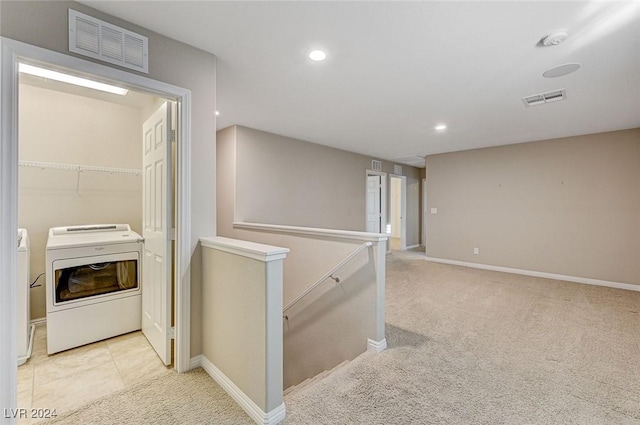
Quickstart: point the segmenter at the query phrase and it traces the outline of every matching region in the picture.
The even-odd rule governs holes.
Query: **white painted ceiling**
[[[218,129],[237,124],[389,160],[483,147],[640,127],[640,1],[570,1],[374,2],[292,2],[82,1],[92,7],[212,53],[218,57],[217,87]],[[557,89],[566,89],[567,100],[525,109],[521,97]],[[544,70],[572,61],[582,65],[574,74],[552,79],[542,77]],[[556,29],[566,29],[570,36],[558,46],[540,47],[540,39]],[[328,59],[321,63],[311,63],[305,56],[310,49],[319,47],[328,51]],[[438,134],[432,127],[441,122],[448,124],[448,131]]]
[[[79,86],[56,81],[55,80],[24,74],[20,74],[20,84],[24,84],[45,89],[101,100],[105,102],[118,104],[137,109],[141,111],[147,110],[151,110],[159,99],[155,96],[148,94],[129,90],[127,94],[123,96],[104,92]]]

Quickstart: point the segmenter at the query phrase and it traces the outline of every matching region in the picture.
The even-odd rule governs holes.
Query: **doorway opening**
[[[422,213],[423,217],[422,224],[422,241],[421,245],[424,249],[426,255],[427,241],[427,220],[428,216],[427,211],[427,183],[425,177],[422,180]]]
[[[85,356],[98,357],[107,350],[114,360],[101,362],[107,381],[133,383],[164,373],[172,360],[172,340],[164,338],[172,324],[171,272],[165,266],[173,264],[172,246],[168,236],[173,228],[174,194],[171,161],[172,110],[176,102],[133,90],[114,94],[20,72],[18,90],[19,166],[18,183],[18,224],[30,237],[30,275],[35,277],[27,299],[18,299],[19,306],[26,301],[32,318],[44,329],[34,329],[34,363],[28,365],[40,379],[27,380],[20,366],[18,383],[19,405],[26,406],[30,401],[20,397],[26,390],[39,400],[64,377],[62,386],[81,386],[90,379],[91,370],[58,360],[54,376],[44,373],[61,357],[70,358]],[[83,391],[73,396],[75,405],[90,402],[95,393]],[[48,71],[47,65],[39,64],[37,70]],[[18,334],[27,331],[19,327]],[[110,369],[118,373],[107,374]]]
[[[406,235],[406,176],[390,175],[390,218],[389,222],[390,246],[392,250],[407,250]]]
[[[0,248],[1,288],[8,296],[2,301],[0,334],[7,343],[6,355],[2,355],[2,386],[0,394],[5,405],[13,407],[17,398],[16,341],[16,292],[14,288],[17,272],[15,245],[8,235],[15,234],[19,222],[18,207],[19,175],[19,146],[18,141],[20,114],[18,98],[20,93],[18,68],[20,63],[41,66],[125,87],[129,90],[148,94],[174,102],[178,110],[174,115],[177,143],[172,151],[168,148],[168,158],[173,161],[175,173],[171,179],[171,166],[166,162],[162,177],[166,178],[164,188],[176,187],[170,202],[161,200],[160,204],[166,206],[163,214],[154,214],[164,220],[175,217],[175,225],[165,229],[168,236],[167,245],[173,250],[171,255],[165,259],[169,291],[162,295],[160,304],[165,306],[167,325],[163,333],[170,346],[175,343],[175,356],[174,367],[179,373],[190,369],[189,277],[187,272],[190,256],[189,218],[190,214],[189,165],[189,138],[190,94],[187,90],[123,71],[75,58],[59,53],[3,38],[1,42],[2,60],[0,75],[2,91],[2,129],[0,142],[3,148],[0,163],[2,170],[0,196],[0,232],[4,237]],[[93,177],[78,170],[75,188],[81,188]],[[138,131],[137,151],[142,151],[142,131]],[[41,209],[51,208],[51,204],[42,201]],[[100,152],[95,150],[89,153],[100,157]],[[171,278],[175,281],[175,290],[172,289]],[[139,197],[137,202],[140,208],[142,201]],[[175,309],[170,305],[175,299]],[[170,321],[174,312],[175,322]],[[109,126],[105,124],[104,128],[109,132]]]

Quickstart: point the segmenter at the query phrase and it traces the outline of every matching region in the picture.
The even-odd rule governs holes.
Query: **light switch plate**
[[[437,208],[431,208],[431,214],[437,214]]]

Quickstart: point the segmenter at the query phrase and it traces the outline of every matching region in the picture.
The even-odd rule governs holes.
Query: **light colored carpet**
[[[141,425],[149,424],[158,425],[174,425],[181,424],[188,425],[211,424],[230,425],[255,424],[235,402],[209,376],[203,369],[199,368],[184,374],[172,373],[150,380],[135,387],[93,402],[77,410],[49,421],[38,422],[38,424],[93,425],[126,425],[130,424]]]
[[[380,354],[362,356],[323,380],[288,396],[288,424],[640,424],[640,293],[431,263],[422,260],[414,254],[394,253],[388,257],[387,337],[390,349]]]
[[[560,424],[640,424],[640,293],[431,263],[415,252],[395,252],[387,257],[387,336],[389,349],[379,354],[364,354],[332,374],[286,395],[287,415],[286,424]],[[174,374],[128,392],[101,400],[55,423],[73,424],[110,423],[165,424],[251,424],[250,419],[200,370],[184,375]]]

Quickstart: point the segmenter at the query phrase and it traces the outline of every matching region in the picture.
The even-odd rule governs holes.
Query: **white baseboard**
[[[418,244],[413,244],[415,245],[408,246],[407,245],[406,250],[408,250],[420,247],[420,245]]]
[[[199,359],[199,365],[226,391],[257,424],[264,425],[273,425],[278,424],[285,419],[286,411],[284,403],[267,413],[258,406],[238,387],[203,354],[192,359],[192,365]]]
[[[30,320],[30,325],[40,326],[46,324],[46,317],[43,317],[41,318]]]
[[[380,341],[376,341],[369,338],[368,339],[368,349],[369,351],[373,351],[377,353],[379,353],[383,351],[387,348],[387,343],[386,338],[385,338]]]
[[[203,355],[199,355],[190,359],[189,371],[190,370],[192,370],[202,366],[202,359]]]
[[[22,365],[23,364],[28,360],[29,360],[32,354],[34,340],[35,330],[36,325],[32,323],[30,323],[29,328],[29,341],[28,345],[27,352],[24,356],[19,356],[18,359],[18,366]]]
[[[586,284],[640,292],[640,285],[595,279],[565,275],[543,272],[497,266],[453,260],[430,257],[424,258],[429,261],[447,264],[456,265],[480,269],[510,273],[550,279],[560,280]]]

